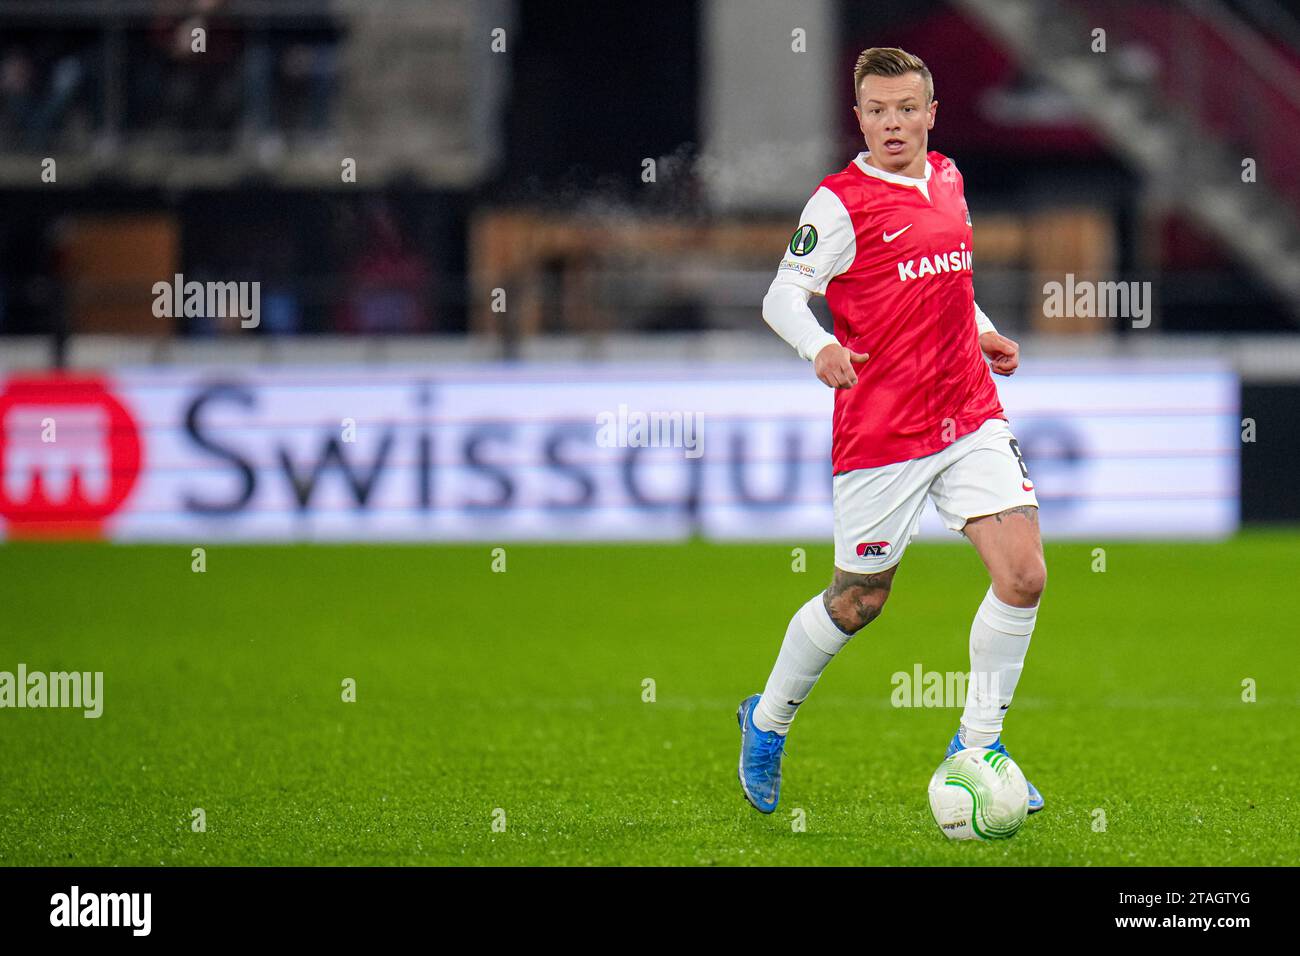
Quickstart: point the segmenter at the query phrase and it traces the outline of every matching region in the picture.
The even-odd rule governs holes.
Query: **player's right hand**
[[[869,353],[858,353],[838,344],[828,344],[816,354],[814,361],[814,371],[820,381],[832,388],[850,388],[857,383],[858,377],[852,363],[865,363],[869,357]]]

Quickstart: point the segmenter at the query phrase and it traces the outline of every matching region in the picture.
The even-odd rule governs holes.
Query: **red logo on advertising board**
[[[0,516],[5,520],[9,537],[95,537],[101,533],[103,521],[123,504],[136,482],[142,462],[140,435],[137,423],[97,376],[50,376],[9,378],[0,394]]]

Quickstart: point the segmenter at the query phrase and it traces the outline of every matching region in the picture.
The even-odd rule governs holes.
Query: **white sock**
[[[753,715],[754,724],[761,730],[787,734],[798,706],[805,700],[828,663],[851,638],[834,623],[824,605],[822,594],[818,593],[795,613],[790,622],[777,659]]]
[[[1038,607],[1020,608],[1005,603],[997,598],[991,586],[977,612],[971,627],[969,645],[971,668],[964,711],[959,732],[962,743],[969,747],[985,747],[995,742],[1001,734],[1005,712],[1011,701],[1023,668],[1024,661],[1035,624]]]

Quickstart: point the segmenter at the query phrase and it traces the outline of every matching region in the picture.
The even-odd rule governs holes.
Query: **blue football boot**
[[[1044,808],[1045,801],[1042,796],[1032,783],[1026,780],[1028,789],[1028,812],[1032,814]],[[948,746],[945,758],[949,757],[961,750],[966,749],[960,739],[960,732],[957,732]],[[1010,755],[999,737],[993,744],[985,748],[1002,754],[1010,758]]]
[[[781,784],[781,766],[786,736],[773,732],[764,732],[754,725],[752,715],[761,695],[756,694],[742,701],[736,713],[742,736],[738,774],[744,796],[760,812],[770,814],[776,809]]]

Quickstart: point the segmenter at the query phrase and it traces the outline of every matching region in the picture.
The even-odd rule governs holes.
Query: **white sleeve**
[[[783,338],[804,360],[811,360],[827,345],[837,343],[835,336],[824,330],[807,304],[812,293],[792,282],[782,282],[779,276],[772,284],[763,300],[762,313],[767,324]]]
[[[763,318],[802,357],[810,361],[824,347],[837,341],[833,335],[823,329],[807,305],[811,294],[824,295],[830,280],[848,269],[856,256],[856,241],[851,218],[839,198],[829,189],[820,186],[804,207],[798,228],[790,240],[773,282],[763,301]]]
[[[996,332],[996,329],[990,319],[980,308],[975,302],[975,317],[977,329],[977,335],[981,335],[987,332]]]

